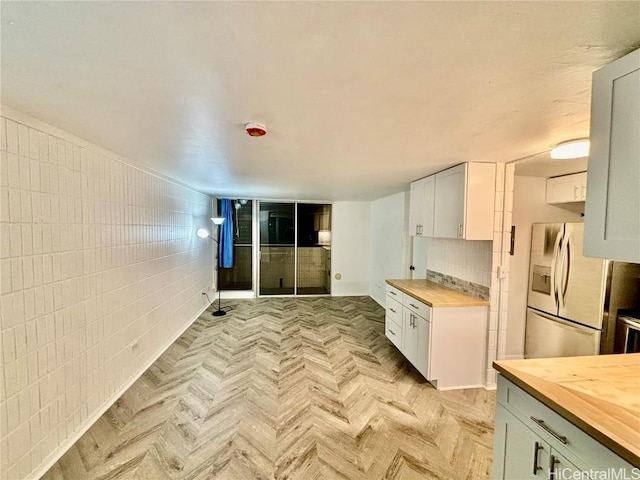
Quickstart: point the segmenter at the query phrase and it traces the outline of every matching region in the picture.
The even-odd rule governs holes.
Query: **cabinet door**
[[[591,468],[585,465],[581,468],[572,463],[565,457],[552,448],[549,457],[549,464],[544,466],[545,471],[549,472],[548,478],[553,480],[560,479],[572,479],[577,478],[585,480],[592,478],[587,476]]]
[[[435,202],[434,225],[434,236],[441,238],[463,238],[465,190],[465,164],[446,170],[435,175]]]
[[[496,409],[494,439],[493,473],[492,478],[496,480],[512,480],[547,479],[548,468],[550,459],[550,447],[525,425],[498,403]]]
[[[434,224],[435,202],[435,175],[433,175],[424,179],[423,188],[423,236],[432,237],[434,236]]]
[[[430,340],[430,334],[431,322],[417,315],[414,323],[417,327],[417,346],[415,360],[413,363],[416,368],[425,378],[429,379]]]
[[[584,201],[586,197],[586,173],[578,173],[580,174],[567,175],[559,177],[550,178],[547,180],[546,203],[551,204],[558,204]]]
[[[585,255],[595,257],[640,263],[640,167],[640,48],[593,74],[590,141],[591,145],[588,167],[588,192],[585,215]]]
[[[413,364],[415,365],[415,361],[417,356],[418,346],[418,333],[415,321],[419,317],[406,308],[403,311],[402,340],[402,352],[407,359]]]
[[[423,224],[424,210],[424,194],[425,186],[424,179],[411,182],[410,193],[410,210],[409,208],[410,224],[409,231],[411,236],[421,236],[424,228]]]

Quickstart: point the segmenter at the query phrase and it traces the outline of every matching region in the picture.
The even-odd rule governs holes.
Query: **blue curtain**
[[[226,198],[221,200],[221,216],[225,218],[225,219],[220,228],[219,250],[220,260],[220,266],[223,268],[233,268],[233,242],[234,238],[233,229],[233,213],[234,207],[231,200]]]

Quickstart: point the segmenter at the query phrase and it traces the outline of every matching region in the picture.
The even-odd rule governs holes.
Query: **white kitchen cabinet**
[[[496,480],[574,478],[589,479],[588,472],[602,472],[608,469],[615,469],[629,476],[618,478],[631,478],[633,468],[630,464],[521,389],[501,376],[498,376],[498,384],[494,436],[493,473],[492,478]],[[572,472],[580,472],[580,476],[574,477]]]
[[[398,301],[388,292],[386,302],[385,329],[385,334],[394,344],[398,349],[403,350],[403,305]]]
[[[560,204],[578,202],[583,202],[586,200],[587,182],[587,172],[581,172],[574,174],[566,175],[547,179],[546,194],[546,204]]]
[[[430,176],[411,183],[410,192],[410,209],[409,213],[410,221],[410,226],[409,231],[411,236],[433,236],[434,204],[435,182],[435,176]]]
[[[486,322],[488,313],[486,306],[458,307],[432,307],[387,284],[387,298],[385,324],[385,334],[422,375],[440,390],[481,387],[484,383]]]
[[[494,205],[496,174],[496,165],[491,163],[465,163],[435,174],[434,225],[433,236],[441,238],[457,238],[471,240],[493,240]]]
[[[416,368],[426,379],[429,374],[430,342],[429,336],[430,330],[430,323],[428,318],[416,314],[409,308],[404,308],[403,313],[403,344],[402,353]],[[430,310],[428,306],[422,304],[428,309]]]
[[[580,469],[530,429],[522,422],[505,408],[498,404],[496,408],[494,439],[494,453],[499,459],[494,465],[493,479],[509,480],[516,479],[522,480],[554,478],[549,472],[561,472],[561,478],[590,478],[586,476],[573,477],[571,472],[588,470],[588,468]]]
[[[585,255],[595,257],[640,263],[640,49],[631,53],[593,73],[590,138],[591,147],[588,165],[588,179],[589,189],[585,213]]]

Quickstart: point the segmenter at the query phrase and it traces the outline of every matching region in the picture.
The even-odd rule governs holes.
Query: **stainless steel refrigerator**
[[[533,224],[532,231],[528,300],[525,336],[525,358],[538,358],[605,354],[613,351],[617,310],[623,308],[635,308],[639,306],[640,274],[640,265],[593,258],[583,256],[584,223],[554,223],[550,224]]]

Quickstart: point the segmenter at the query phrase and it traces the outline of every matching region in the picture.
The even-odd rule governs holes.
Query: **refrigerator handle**
[[[560,247],[562,239],[562,229],[557,234],[554,244],[553,254],[551,264],[551,289],[553,293],[554,303],[556,307],[556,311],[559,307],[558,282],[558,262],[560,258]]]
[[[571,266],[571,255],[570,242],[569,240],[570,234],[567,234],[565,246],[563,254],[563,269],[562,267],[563,275],[563,279],[561,296],[563,307],[566,302],[567,288],[568,290],[570,272]]]
[[[566,300],[566,294],[568,286],[570,263],[569,250],[570,232],[566,232],[561,241],[559,249],[559,267],[557,271],[557,291],[558,305],[560,309],[564,308]]]

